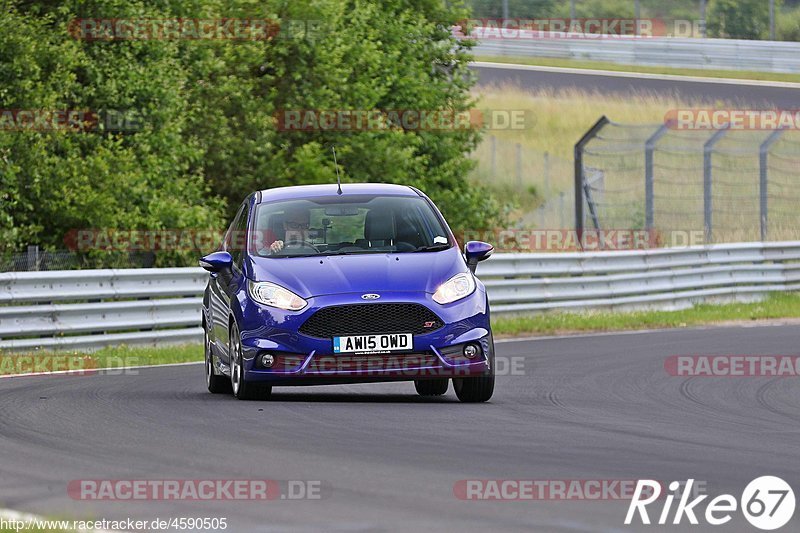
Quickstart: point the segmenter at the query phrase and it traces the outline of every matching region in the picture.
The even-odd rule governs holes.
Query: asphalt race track
[[[795,83],[788,86],[749,85],[739,80],[736,84],[635,77],[541,70],[529,70],[524,67],[506,66],[485,66],[474,64],[470,67],[478,74],[479,86],[510,84],[531,90],[540,89],[548,89],[558,91],[572,89],[626,97],[634,93],[675,97],[684,101],[711,104],[721,101],[731,102],[740,106],[750,106],[756,108],[768,108],[795,109],[800,106],[800,90]]]
[[[0,379],[0,506],[50,516],[83,518],[228,517],[230,531],[631,531],[641,530],[754,531],[739,513],[726,527],[624,527],[626,501],[465,501],[454,497],[453,484],[465,479],[632,480],[649,477],[663,481],[699,479],[712,496],[728,492],[738,498],[748,481],[763,475],[778,475],[795,487],[800,486],[800,387],[796,378],[679,378],[665,373],[664,358],[677,354],[753,354],[798,355],[800,348],[796,326],[713,328],[506,342],[498,345],[498,356],[517,363],[516,375],[499,377],[495,398],[486,405],[459,404],[451,389],[445,397],[430,400],[416,396],[411,383],[276,389],[270,402],[243,402],[206,393],[201,365],[137,370],[136,375],[52,376]],[[256,479],[322,481],[321,499],[254,501],[83,501],[67,496],[67,483],[77,479]],[[784,529],[797,530],[797,517]]]

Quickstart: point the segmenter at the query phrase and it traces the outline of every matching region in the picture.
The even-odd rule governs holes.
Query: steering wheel
[[[316,245],[308,241],[305,240],[301,241],[294,241],[285,243],[285,248],[292,248],[293,250],[305,248],[308,248],[312,250],[316,253],[320,253],[319,247],[318,249]]]

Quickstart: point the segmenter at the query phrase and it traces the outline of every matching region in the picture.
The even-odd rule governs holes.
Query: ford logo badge
[[[367,300],[375,300],[380,298],[380,295],[378,294],[363,294],[361,297],[362,299]]]

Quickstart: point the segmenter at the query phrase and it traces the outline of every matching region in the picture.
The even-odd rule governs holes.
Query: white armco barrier
[[[800,290],[800,242],[775,242],[771,243],[743,243],[681,248],[634,251],[519,254],[497,254],[478,267],[478,274],[487,287],[493,314],[530,313],[558,310],[578,311],[602,308],[642,308],[675,309],[705,302],[758,299],[771,292]],[[169,268],[159,269],[92,270],[0,273],[0,350],[67,349],[89,349],[118,344],[157,344],[198,342],[202,339],[201,318],[202,294],[208,274],[200,268]]]
[[[490,37],[477,40],[478,44],[472,51],[478,56],[535,57],[586,60],[644,66],[658,66],[674,68],[757,71],[785,73],[795,73],[800,71],[800,43],[792,42],[664,37],[610,37],[600,38],[562,34],[556,37],[546,33],[539,36],[526,38],[526,34],[514,34],[510,37],[480,27],[473,35]]]

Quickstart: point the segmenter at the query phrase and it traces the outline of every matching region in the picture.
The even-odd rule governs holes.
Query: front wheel
[[[229,357],[230,361],[231,375],[230,382],[234,397],[240,400],[259,400],[268,399],[271,394],[272,386],[249,382],[245,378],[243,359],[243,353],[238,328],[234,322],[230,329]]]
[[[231,382],[223,375],[217,375],[214,368],[213,359],[213,355],[211,348],[208,332],[204,324],[204,361],[206,382],[208,390],[213,394],[227,393],[231,391]]]
[[[493,395],[495,380],[495,349],[491,333],[488,340],[488,346],[491,351],[489,357],[490,370],[488,375],[475,377],[453,378],[453,387],[457,397],[461,402],[468,403],[479,403],[488,401]]]
[[[461,402],[468,403],[478,403],[487,401],[493,396],[495,378],[494,375],[468,378],[453,378],[453,385],[456,395]]]

